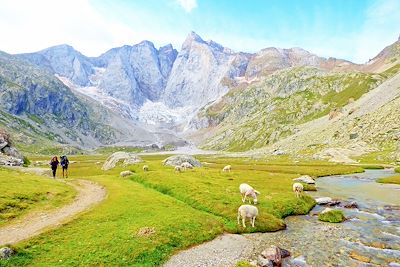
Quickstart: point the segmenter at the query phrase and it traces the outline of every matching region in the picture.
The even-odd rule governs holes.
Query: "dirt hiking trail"
[[[15,222],[0,228],[0,246],[8,244],[14,244],[45,232],[50,227],[57,227],[74,218],[78,214],[88,209],[97,203],[101,202],[106,196],[106,191],[103,186],[87,180],[74,180],[74,182],[66,182],[76,189],[78,193],[73,202],[67,205],[57,209],[48,211],[31,213]]]

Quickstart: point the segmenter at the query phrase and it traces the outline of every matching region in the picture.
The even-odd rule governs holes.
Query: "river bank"
[[[318,191],[308,193],[314,197],[324,196],[357,202],[358,209],[348,209],[342,208],[348,220],[341,224],[331,224],[318,221],[316,214],[325,208],[317,205],[308,215],[300,216],[291,216],[285,219],[288,229],[272,233],[260,233],[241,235],[223,235],[212,241],[177,254],[164,266],[231,266],[240,261],[255,262],[262,250],[272,245],[276,245],[291,251],[292,256],[284,261],[284,266],[388,266],[400,263],[400,185],[385,185],[376,183],[376,178],[393,175],[394,170],[384,170],[368,170],[364,173],[344,175],[329,176],[318,178],[316,183]]]

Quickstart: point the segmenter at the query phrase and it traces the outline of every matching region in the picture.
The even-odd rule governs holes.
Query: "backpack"
[[[66,156],[62,156],[61,158],[61,162],[60,163],[62,167],[64,167],[68,166],[69,162],[69,161]]]

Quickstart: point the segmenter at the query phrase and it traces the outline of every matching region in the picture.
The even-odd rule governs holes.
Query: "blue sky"
[[[285,48],[300,47],[322,56],[343,58],[359,63],[364,62],[373,57],[386,46],[396,41],[400,33],[400,0],[306,0],[302,1],[252,0],[132,0],[113,1],[109,0],[60,0],[56,1],[48,0],[25,1],[21,0],[0,0],[0,34],[8,37],[0,43],[0,50],[12,53],[33,51],[61,43],[67,43],[72,45],[83,53],[92,56],[98,55],[112,47],[138,43],[145,39],[154,42],[157,47],[171,42],[178,50],[188,33],[193,30],[205,39],[212,39],[237,51],[255,52],[263,48],[272,46]]]

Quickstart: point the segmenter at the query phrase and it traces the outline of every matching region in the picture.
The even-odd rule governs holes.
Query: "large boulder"
[[[116,164],[122,161],[124,166],[133,165],[144,161],[140,157],[134,153],[123,152],[119,151],[121,152],[116,152],[114,153],[110,156],[108,158],[104,163],[102,167],[102,170],[108,170],[113,168],[117,165]]]
[[[315,184],[315,180],[311,177],[307,175],[302,175],[304,176],[301,176],[297,178],[293,179],[293,181],[302,183],[311,184]]]
[[[2,129],[0,129],[0,165],[13,166],[19,166],[23,165],[24,161],[24,157],[23,156],[16,148],[12,146],[10,138],[10,136],[7,132]]]
[[[170,157],[169,157],[164,160],[163,161],[163,165],[172,166],[179,166],[183,163],[185,162],[189,162],[192,166],[199,167],[201,167],[202,166],[200,162],[192,156],[188,155],[175,155]]]

